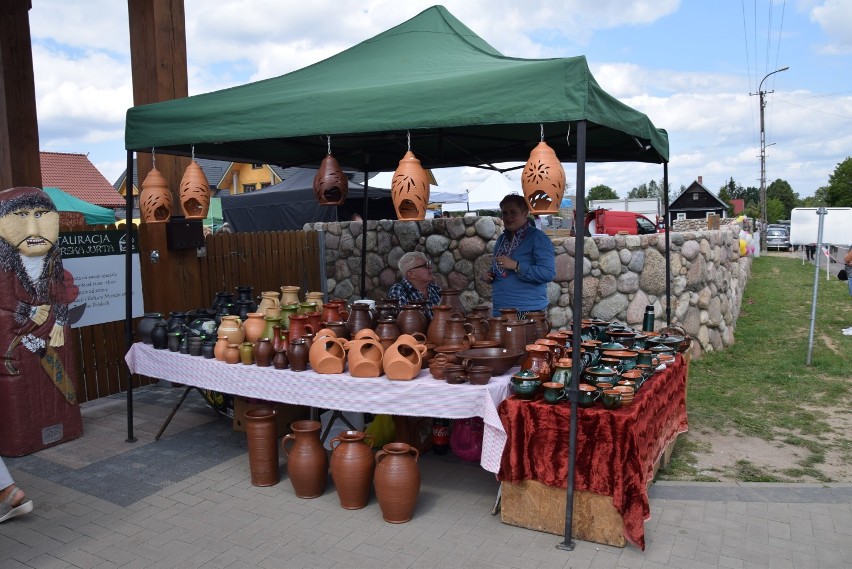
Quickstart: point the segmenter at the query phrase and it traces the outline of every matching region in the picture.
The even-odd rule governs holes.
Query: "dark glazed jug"
[[[290,369],[293,371],[305,371],[307,367],[309,355],[309,349],[304,338],[298,338],[300,339],[291,340],[287,352],[287,357],[289,361]]]
[[[373,315],[368,304],[352,303],[351,310],[347,323],[347,327],[350,337],[354,337],[357,332],[365,328],[373,329]]]
[[[397,325],[401,333],[412,335],[419,332],[425,334],[427,330],[427,323],[425,315],[416,305],[410,304],[401,307],[396,320]]]

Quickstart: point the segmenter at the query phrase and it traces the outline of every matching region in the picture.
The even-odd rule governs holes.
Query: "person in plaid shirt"
[[[408,252],[401,257],[398,263],[398,267],[402,277],[401,281],[391,286],[387,294],[388,299],[398,299],[400,306],[416,301],[426,301],[426,315],[431,320],[433,306],[440,304],[441,294],[441,289],[434,281],[434,276],[432,272],[432,263],[423,252]]]

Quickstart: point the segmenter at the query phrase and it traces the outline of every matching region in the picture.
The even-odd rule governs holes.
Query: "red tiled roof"
[[[121,207],[125,205],[124,199],[107,180],[95,167],[85,154],[49,152],[40,152],[42,182],[43,186],[57,187],[69,194],[90,203],[107,208]]]

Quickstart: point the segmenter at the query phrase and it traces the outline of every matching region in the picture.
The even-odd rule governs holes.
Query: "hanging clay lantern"
[[[524,169],[521,180],[525,198],[532,214],[551,214],[558,213],[565,189],[565,173],[561,163],[552,148],[542,141],[532,151]]]
[[[342,171],[336,159],[329,153],[322,161],[313,181],[313,188],[316,198],[320,205],[340,205],[344,203],[348,190],[348,178]]]
[[[400,161],[398,167],[393,176],[391,185],[392,197],[398,220],[403,221],[415,221],[424,220],[429,200],[429,176],[413,153],[409,150]]]
[[[156,168],[152,168],[142,184],[142,188],[140,198],[140,212],[144,223],[160,223],[169,221],[172,209],[172,196],[164,177]]]
[[[210,202],[209,183],[201,168],[196,161],[192,160],[187,168],[182,178],[180,185],[180,203],[186,219],[203,219],[207,217]]]

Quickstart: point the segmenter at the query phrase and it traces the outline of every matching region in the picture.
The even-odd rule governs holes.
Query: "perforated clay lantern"
[[[181,206],[186,219],[203,219],[207,217],[210,203],[209,183],[201,168],[196,161],[192,160],[188,166],[181,180],[179,193]]]
[[[400,161],[398,167],[393,176],[391,185],[392,197],[398,220],[415,221],[424,220],[429,200],[429,176],[413,153],[409,150]]]
[[[166,180],[160,172],[156,168],[152,168],[142,184],[142,188],[140,198],[140,212],[144,223],[162,223],[170,220],[172,209],[172,196],[167,184]]]
[[[532,151],[524,169],[521,180],[525,198],[532,214],[551,214],[558,213],[565,189],[565,173],[561,163],[552,148],[542,141]]]
[[[348,192],[348,178],[342,171],[336,159],[329,153],[322,161],[313,181],[313,187],[314,193],[319,204],[324,205],[340,205],[344,203]]]

